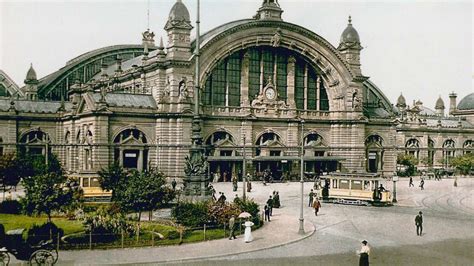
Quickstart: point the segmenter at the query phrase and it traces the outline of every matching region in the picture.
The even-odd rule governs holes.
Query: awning
[[[296,156],[258,156],[256,157],[247,157],[245,161],[279,161],[277,162],[286,161],[300,161],[300,157]],[[219,161],[234,162],[243,162],[243,156],[208,156],[206,161],[213,162]],[[313,162],[322,161],[320,162],[327,161],[341,161],[345,160],[345,158],[333,156],[304,156],[304,161],[309,162],[309,161]]]

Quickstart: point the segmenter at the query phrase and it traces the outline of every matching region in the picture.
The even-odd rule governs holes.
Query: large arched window
[[[264,86],[269,83],[270,79],[277,90],[279,100],[288,103],[288,76],[290,71],[295,84],[294,93],[294,99],[297,109],[316,110],[320,110],[325,111],[329,110],[329,103],[325,85],[320,77],[317,70],[301,56],[287,49],[263,46],[264,47],[253,48],[242,50],[234,53],[228,57],[218,62],[207,78],[205,84],[203,98],[204,105],[223,106],[240,106],[241,101],[242,83],[248,84],[248,95],[242,95],[248,97],[250,102],[262,93]],[[295,69],[291,72],[288,68],[290,62],[294,58]],[[248,74],[243,72],[248,66]],[[249,62],[245,64],[242,62]]]
[[[115,138],[113,143],[117,145],[114,151],[114,157],[115,161],[119,162],[124,168],[142,170],[147,169],[148,151],[147,140],[144,134],[140,130],[133,128],[122,130]]]
[[[445,166],[447,167],[449,164],[450,159],[455,156],[455,144],[454,140],[450,139],[449,139],[445,141],[443,145],[443,158]]]
[[[71,149],[70,145],[71,141],[70,138],[71,138],[70,134],[71,135],[70,131],[68,131],[65,133],[64,142],[65,146],[64,153],[65,151],[64,158],[64,167],[66,170],[70,170],[71,167],[70,166]]]
[[[323,138],[318,134],[314,132],[307,134],[304,139],[305,153],[306,156],[322,156],[326,155],[324,149],[317,149],[320,148],[324,148],[322,142]]]
[[[434,163],[434,159],[436,150],[435,149],[435,145],[434,141],[430,138],[428,138],[428,164],[431,165]]]
[[[418,159],[419,157],[419,151],[420,145],[418,140],[413,138],[411,139],[409,139],[406,143],[406,153],[413,156]]]
[[[225,131],[217,131],[212,134],[208,137],[206,141],[206,145],[208,146],[208,155],[215,156],[231,156],[235,155],[234,142],[232,135]]]
[[[20,151],[23,153],[27,153],[34,156],[35,155],[46,155],[46,148],[51,141],[50,140],[49,136],[44,132],[40,130],[34,130],[24,134],[20,139],[20,143],[22,144],[20,147]],[[48,154],[50,151],[50,147],[48,147]]]
[[[261,135],[257,140],[255,145],[259,146],[256,150],[256,155],[259,156],[279,156],[283,155],[281,150],[282,146],[281,142],[280,141],[280,137],[276,134],[272,132],[266,132]]]

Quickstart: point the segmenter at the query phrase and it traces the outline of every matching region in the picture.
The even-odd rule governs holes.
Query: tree
[[[415,172],[415,167],[418,163],[418,159],[414,157],[414,156],[410,154],[406,154],[400,153],[397,157],[397,164],[403,165],[406,166],[406,169],[404,173],[407,176],[412,176]]]
[[[155,169],[141,172],[135,170],[127,171],[117,165],[113,165],[108,169],[104,169],[99,172],[99,182],[103,190],[112,190],[112,201],[118,204],[122,211],[133,212],[137,212],[140,220],[143,211],[151,211],[167,203],[173,199],[175,195],[173,190],[170,187],[166,186],[166,181],[164,175]]]
[[[42,214],[46,214],[48,218],[48,222],[51,222],[51,215],[53,211],[64,210],[73,203],[76,198],[75,196],[79,189],[72,180],[68,180],[65,176],[57,173],[48,173],[46,174],[41,174],[33,176],[25,177],[22,182],[25,189],[25,196],[20,199],[21,202],[27,214],[34,214],[38,215]]]
[[[460,156],[455,157],[450,160],[450,165],[460,170],[461,174],[465,175],[470,173],[470,172],[474,167],[474,154],[472,153],[467,153],[467,154]]]
[[[8,153],[1,156],[0,157],[0,179],[1,185],[3,188],[3,199],[5,199],[5,193],[7,190],[8,186],[12,187],[16,187],[19,182],[21,178],[18,171],[18,161],[14,153]]]

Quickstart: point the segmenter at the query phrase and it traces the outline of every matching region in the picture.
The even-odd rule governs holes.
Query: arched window
[[[114,157],[115,161],[119,162],[124,168],[142,170],[147,169],[148,151],[147,140],[144,134],[140,130],[133,128],[123,130],[117,135],[114,140],[116,147],[114,151]]]
[[[455,144],[454,140],[450,139],[447,139],[443,144],[443,158],[445,166],[446,167],[448,167],[450,159],[453,157],[455,157]]]
[[[70,145],[71,141],[70,142],[71,135],[70,131],[68,131],[65,133],[64,142],[65,146],[64,153],[65,151],[64,158],[64,167],[66,170],[70,170],[70,163],[69,161],[71,156],[70,151],[71,153],[71,149]]]
[[[84,146],[84,170],[91,170],[93,167],[93,159],[92,152],[93,154],[92,146],[90,146],[91,145],[93,144],[93,135],[91,131],[89,130],[87,130],[85,137],[83,141],[83,144],[85,144],[89,145],[89,146]]]
[[[315,133],[309,133],[304,139],[305,152],[305,156],[324,156],[326,151],[322,150],[317,150],[317,148],[319,148],[323,147],[322,139],[323,141],[323,139],[319,134]]]
[[[368,137],[367,137],[365,142],[366,150],[366,168],[368,172],[376,173],[379,170],[383,169],[383,157],[384,153],[383,146],[383,140],[381,136],[375,134]]]
[[[282,147],[279,136],[276,134],[272,132],[268,132],[263,134],[257,139],[256,144],[256,145],[260,147],[256,149],[256,155],[259,156],[281,156],[282,154],[281,147]]]
[[[434,163],[435,152],[435,145],[434,141],[430,138],[428,138],[428,164],[431,165]]]
[[[210,135],[207,139],[205,143],[210,148],[207,150],[207,154],[213,156],[231,156],[235,155],[234,145],[234,140],[232,135],[225,131],[217,131]]]
[[[42,155],[46,156],[46,148],[51,141],[50,140],[49,136],[47,134],[40,130],[33,130],[23,135],[20,139],[20,152],[25,153],[27,153],[34,156],[35,155]],[[50,147],[48,147],[48,154],[50,151]]]
[[[472,140],[466,140],[464,143],[463,147],[464,149],[464,154],[466,154],[474,152],[474,141]]]
[[[252,48],[239,51],[218,62],[207,78],[204,86],[203,101],[204,105],[223,106],[240,106],[241,88],[243,83],[248,83],[248,95],[244,95],[251,101],[256,99],[270,79],[277,90],[279,100],[288,103],[288,79],[290,58],[295,60],[295,68],[291,75],[294,79],[295,88],[294,89],[296,108],[310,110],[320,110],[325,111],[329,110],[329,103],[325,85],[322,81],[319,72],[301,56],[287,49],[263,46],[265,47]],[[248,75],[241,71],[248,68]],[[243,76],[247,80],[241,80]]]
[[[407,141],[405,146],[406,148],[406,153],[413,156],[418,159],[419,157],[419,151],[420,145],[418,140],[413,138]]]

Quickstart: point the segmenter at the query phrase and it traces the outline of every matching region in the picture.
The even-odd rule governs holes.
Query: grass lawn
[[[40,217],[34,216],[19,215],[7,214],[0,214],[0,223],[4,225],[6,231],[14,229],[26,228],[27,229],[31,228],[34,224],[39,225],[46,223],[48,217],[44,216],[38,216]],[[80,232],[84,230],[81,222],[77,221],[69,220],[65,218],[54,218],[53,216],[52,221],[53,223],[60,228],[63,229],[65,234],[68,234]]]

